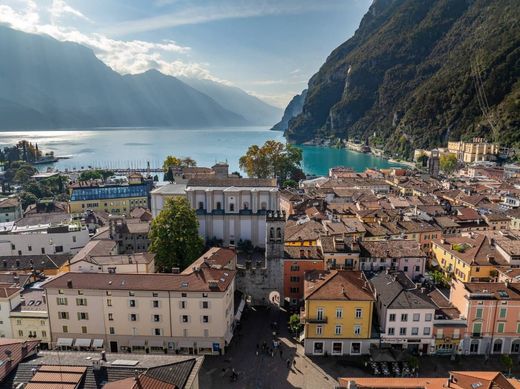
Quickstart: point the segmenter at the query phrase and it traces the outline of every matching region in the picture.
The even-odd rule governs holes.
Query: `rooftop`
[[[333,270],[328,272],[321,272],[317,271],[306,273],[304,285],[304,289],[305,299],[320,300],[334,300],[357,301],[374,301],[372,288],[362,271],[349,271]]]

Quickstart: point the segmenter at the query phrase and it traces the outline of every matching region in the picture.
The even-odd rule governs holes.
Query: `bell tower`
[[[265,255],[267,260],[277,259],[279,260],[283,258],[284,254],[284,244],[285,212],[281,211],[268,211],[266,215],[266,234]]]

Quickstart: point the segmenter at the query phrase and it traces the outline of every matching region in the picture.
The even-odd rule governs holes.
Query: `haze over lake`
[[[238,161],[250,145],[256,144],[260,145],[270,139],[285,142],[282,132],[270,131],[265,127],[234,127],[230,128],[190,129],[155,128],[101,129],[70,131],[30,131],[0,132],[0,148],[24,139],[37,144],[41,151],[53,151],[56,156],[69,156],[71,159],[64,159],[53,165],[60,170],[86,167],[90,166],[120,168],[132,166],[145,167],[148,160],[152,167],[160,166],[167,155],[185,157],[189,156],[196,160],[199,166],[210,166],[219,161],[228,161],[231,171],[239,171]],[[358,172],[370,167],[386,168],[393,165],[387,161],[370,155],[353,152],[349,150],[323,147],[303,146],[303,167],[306,173],[320,175],[327,174],[329,168],[336,166],[349,166]],[[45,164],[41,168],[46,169]]]

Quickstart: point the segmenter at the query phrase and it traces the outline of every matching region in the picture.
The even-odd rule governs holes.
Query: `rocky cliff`
[[[289,125],[289,121],[298,115],[302,112],[303,106],[307,93],[307,88],[302,93],[293,97],[287,106],[284,112],[281,121],[275,124],[271,130],[280,131],[286,131]]]
[[[478,136],[509,144],[520,142],[520,8],[518,0],[375,0],[361,22],[354,36],[332,52],[322,67],[311,79],[302,112],[290,122],[286,135],[290,142],[299,143],[318,138],[332,137],[366,139],[373,145],[384,148],[394,155],[408,157],[414,148],[441,146],[449,139],[467,139]]]

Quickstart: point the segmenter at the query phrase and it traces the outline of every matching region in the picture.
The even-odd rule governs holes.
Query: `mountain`
[[[478,135],[510,145],[520,141],[520,8],[517,0],[374,0],[353,37],[334,50],[320,69],[309,81],[308,94],[301,114],[291,121],[285,136],[291,142],[298,143],[325,137],[355,138],[365,140],[396,155],[409,157],[414,149],[446,145],[447,140],[469,139]]]
[[[221,106],[228,110],[235,112],[243,117],[252,124],[259,125],[270,125],[278,119],[282,111],[281,109],[272,106],[236,87],[230,86],[217,82],[205,79],[197,79],[184,77],[180,77],[181,80],[193,88],[216,100]]]
[[[114,71],[97,58],[91,50],[78,44],[58,41],[47,36],[32,35],[4,27],[0,28],[0,129],[26,129],[86,127],[149,126],[199,127],[244,125],[249,124],[242,116],[224,108],[213,99],[175,78],[153,71],[135,75],[122,75]]]
[[[307,88],[302,93],[293,97],[286,108],[284,112],[281,120],[273,126],[271,130],[280,131],[286,131],[289,125],[289,121],[301,113],[303,108],[304,103],[307,93]]]

